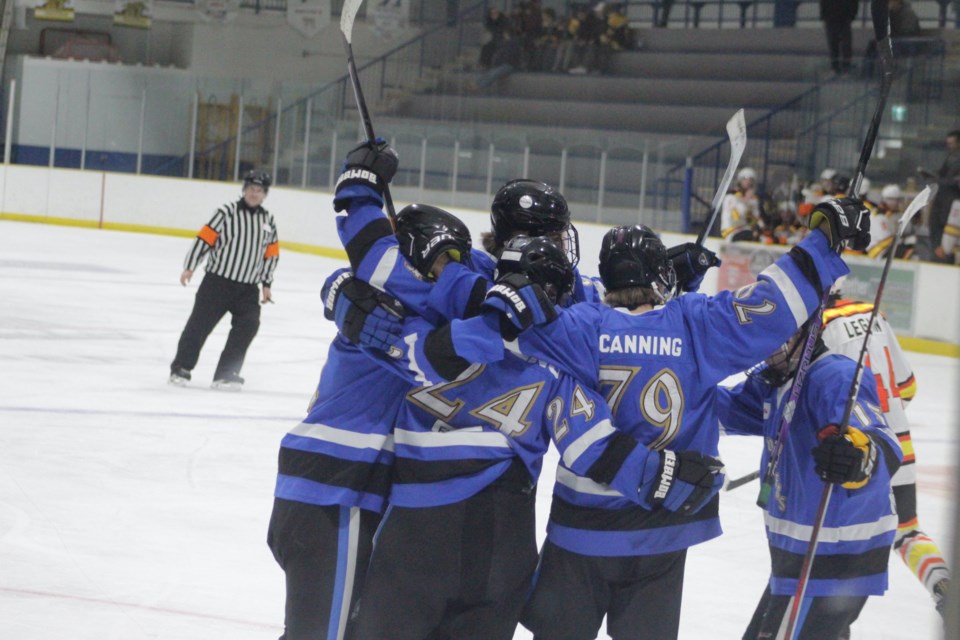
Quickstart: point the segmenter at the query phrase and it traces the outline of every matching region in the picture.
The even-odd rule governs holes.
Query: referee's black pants
[[[258,331],[260,320],[259,289],[257,285],[238,282],[210,273],[206,273],[196,293],[194,307],[179,340],[177,353],[170,369],[181,367],[189,371],[195,367],[201,350],[207,338],[226,313],[231,313],[231,328],[214,375],[215,381],[231,373],[239,374],[249,347]]]

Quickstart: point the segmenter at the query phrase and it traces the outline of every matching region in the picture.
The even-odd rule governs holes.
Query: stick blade
[[[340,28],[347,43],[352,45],[352,30],[355,19],[363,0],[345,0],[341,13]]]
[[[747,142],[747,135],[744,110],[740,108],[730,119],[726,125],[726,129],[731,147],[731,153],[730,160],[711,205],[711,210],[716,210],[719,206],[730,185],[745,150]]]
[[[937,185],[928,185],[919,193],[915,196],[906,209],[900,219],[897,232],[901,237],[906,227],[919,211],[926,206],[928,202],[936,191]]]
[[[739,160],[745,149],[747,141],[747,135],[744,109],[739,109],[726,124],[726,130],[731,143],[732,155],[736,153]]]

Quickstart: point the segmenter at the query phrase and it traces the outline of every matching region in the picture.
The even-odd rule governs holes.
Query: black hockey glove
[[[400,302],[365,282],[355,279],[349,270],[341,269],[328,278],[321,292],[324,303],[324,314],[327,320],[334,320],[342,336],[351,343],[388,352],[401,337],[405,312]]]
[[[676,274],[676,287],[678,291],[689,292],[695,292],[699,289],[706,271],[711,267],[720,266],[721,262],[715,253],[696,243],[686,243],[669,249],[667,253]]]
[[[877,447],[873,446],[870,437],[854,427],[848,427],[846,433],[841,434],[837,425],[828,425],[818,432],[819,445],[812,450],[817,475],[826,482],[839,484],[848,489],[857,489],[867,484],[875,467],[877,458]]]
[[[713,498],[722,488],[724,480],[724,466],[721,460],[695,451],[680,451],[664,450],[659,452],[659,465],[652,464],[653,460],[647,461],[651,469],[655,469],[655,473],[644,473],[644,480],[639,489],[641,493],[641,502],[653,509],[662,508],[687,514],[695,514]]]
[[[496,309],[501,316],[500,326],[503,337],[508,340],[513,340],[520,332],[533,325],[550,322],[558,316],[554,306],[540,286],[520,273],[508,273],[497,280],[496,284],[488,290],[482,307]]]
[[[350,188],[359,185],[365,186],[373,189],[381,196],[396,173],[398,166],[398,154],[382,138],[371,141],[365,141],[347,153],[343,171],[336,182],[334,205],[335,211],[340,211],[346,208],[346,199],[353,195]]]
[[[812,211],[809,224],[811,229],[820,229],[826,236],[831,247],[837,251],[841,251],[845,242],[850,248],[860,251],[866,249],[870,242],[870,212],[863,204],[862,200],[853,198],[832,198],[817,205]]]

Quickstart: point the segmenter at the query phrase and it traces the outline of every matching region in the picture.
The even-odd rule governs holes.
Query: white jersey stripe
[[[898,521],[895,513],[883,517],[876,521],[838,527],[822,527],[818,534],[818,541],[825,543],[864,541],[885,533],[897,528]],[[813,529],[812,525],[804,525],[773,517],[765,512],[765,523],[767,528],[771,533],[788,537],[803,542],[809,541]]]
[[[572,467],[583,453],[596,442],[615,433],[615,429],[609,420],[603,420],[591,428],[570,444],[563,453],[562,457],[564,464],[568,467]]]
[[[463,446],[494,448],[511,448],[509,442],[504,434],[487,430],[479,427],[458,428],[452,431],[438,432],[425,432],[396,428],[394,434],[397,445],[406,445],[424,448],[437,448]]]
[[[602,496],[619,497],[623,497],[622,494],[608,486],[596,482],[587,478],[575,474],[568,469],[562,466],[558,466],[556,476],[557,483],[561,484],[579,493]]]
[[[773,281],[784,297],[790,310],[794,317],[797,328],[801,327],[806,321],[809,316],[812,309],[807,309],[804,303],[801,295],[791,280],[775,262],[760,273]]]
[[[392,450],[392,437],[386,434],[364,434],[337,428],[322,424],[300,423],[289,432],[298,436],[305,437],[359,449]]]

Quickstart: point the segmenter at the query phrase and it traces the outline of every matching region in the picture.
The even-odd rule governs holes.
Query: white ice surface
[[[301,419],[317,381],[334,327],[323,319],[319,291],[324,278],[340,261],[284,252],[273,289],[277,303],[263,309],[262,326],[243,367],[247,386],[237,395],[207,388],[226,335],[226,321],[211,335],[188,389],[166,385],[167,371],[201,274],[186,290],[177,283],[189,240],[0,221],[0,529],[0,639],[145,640],[275,639],[283,628],[283,578],[265,543],[280,438]],[[723,495],[721,512],[725,535],[689,551],[680,637],[739,639],[765,583],[769,560],[753,484]],[[912,353],[919,384],[918,398],[909,409],[919,464],[919,504],[922,527],[947,549],[956,471],[958,360]],[[871,599],[853,630],[854,639],[931,639],[940,637],[940,623],[928,595],[896,556],[891,556],[891,588],[885,597]],[[731,477],[750,472],[758,464],[758,441],[729,438],[720,444]],[[540,485],[539,525],[545,524],[556,456],[551,450]],[[531,638],[522,628],[515,637]]]

